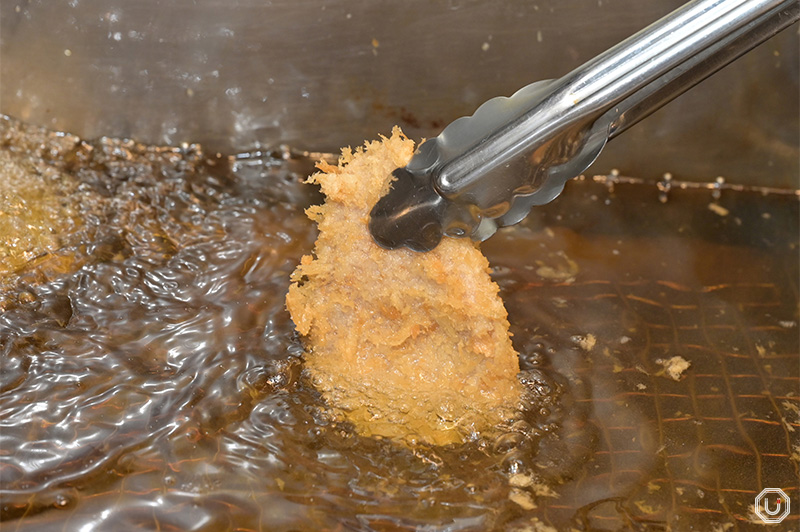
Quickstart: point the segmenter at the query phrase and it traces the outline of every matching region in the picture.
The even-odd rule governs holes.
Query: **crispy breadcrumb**
[[[488,262],[471,240],[446,238],[433,250],[423,254],[406,249],[386,250],[374,244],[368,229],[369,213],[376,201],[389,190],[392,170],[407,165],[415,145],[396,127],[390,139],[367,143],[363,149],[343,151],[338,167],[321,162],[309,182],[318,183],[327,199],[323,205],[310,208],[306,214],[318,224],[319,232],[313,256],[305,256],[293,274],[286,305],[300,334],[304,336],[306,366],[315,386],[322,392],[327,402],[354,424],[359,433],[441,445],[460,442],[509,418],[517,409],[521,393],[518,358],[511,345],[507,315],[494,282],[490,279]]]

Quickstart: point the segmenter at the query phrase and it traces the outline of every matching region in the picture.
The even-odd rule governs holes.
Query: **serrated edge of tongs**
[[[394,172],[398,180],[406,180],[405,186],[399,184],[377,204],[372,214],[395,215],[386,223],[369,225],[377,241],[386,247],[406,246],[421,251],[434,247],[442,235],[432,239],[431,232],[483,240],[495,233],[497,227],[517,223],[527,215],[533,206],[546,203],[558,196],[568,180],[582,173],[598,156],[606,142],[773,35],[800,19],[800,3],[796,0],[694,0],[671,13],[559,79],[531,84],[509,98],[497,97],[485,103],[471,116],[457,119],[434,138],[422,143],[407,167]],[[415,242],[413,220],[400,220],[396,213],[413,216],[415,204],[398,195],[415,189],[414,201],[436,208],[425,211],[427,234],[425,243]],[[393,227],[410,233],[383,243],[376,232],[391,232]]]

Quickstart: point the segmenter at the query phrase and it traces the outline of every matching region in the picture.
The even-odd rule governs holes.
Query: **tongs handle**
[[[396,171],[394,188],[373,209],[370,227],[377,242],[386,247],[406,246],[423,252],[436,246],[443,234],[483,240],[495,232],[497,227],[517,223],[529,213],[531,207],[549,202],[561,192],[566,181],[580,174],[597,158],[605,143],[710,75],[800,18],[800,0],[694,0],[601,54],[560,79],[533,83],[508,98],[498,97],[483,104],[472,116],[460,118],[447,126],[439,136],[423,143],[408,165]]]
[[[674,58],[678,63],[649,84],[638,88],[615,109],[615,120],[610,123],[608,138],[613,138],[736,59],[800,19],[800,0],[790,0],[763,2],[748,0],[740,2],[740,6],[723,13],[723,9],[735,3],[724,0],[696,2],[684,15],[700,10],[712,20],[709,25],[702,27],[700,17],[688,20],[686,15],[670,23],[669,32],[675,31],[662,39],[676,42],[681,32],[689,34],[687,38],[664,52],[664,57],[653,58],[654,62],[664,63]],[[649,48],[644,54],[652,55],[654,50]],[[679,10],[661,20],[663,21],[678,13]],[[640,61],[648,61],[649,57],[640,57]]]

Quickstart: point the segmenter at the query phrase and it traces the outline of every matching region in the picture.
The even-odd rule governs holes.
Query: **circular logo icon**
[[[771,524],[781,523],[788,515],[790,511],[790,499],[786,493],[781,489],[777,488],[764,488],[755,499],[754,510],[756,514],[764,523]]]

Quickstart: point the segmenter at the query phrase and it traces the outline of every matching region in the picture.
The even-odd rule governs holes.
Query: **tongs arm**
[[[500,226],[515,224],[528,214],[532,206],[548,203],[560,193],[566,181],[580,174],[596,159],[606,142],[740,56],[800,18],[800,0],[696,0],[685,5],[559,79],[533,83],[508,98],[500,97],[485,102],[472,116],[460,118],[447,126],[439,136],[423,143],[406,168],[396,170],[394,188],[373,208],[370,229],[377,242],[385,247],[407,246],[422,252],[434,248],[444,234],[484,240]]]
[[[769,6],[755,7],[754,2],[747,1],[741,9],[730,13],[730,20],[715,20],[714,36],[708,35],[709,43],[704,43],[703,48],[691,53],[681,62],[650,83],[639,88],[620,105],[618,111],[614,109],[614,120],[610,122],[609,139],[613,138],[730,63],[800,19],[800,0],[784,0],[780,2],[768,2]]]

